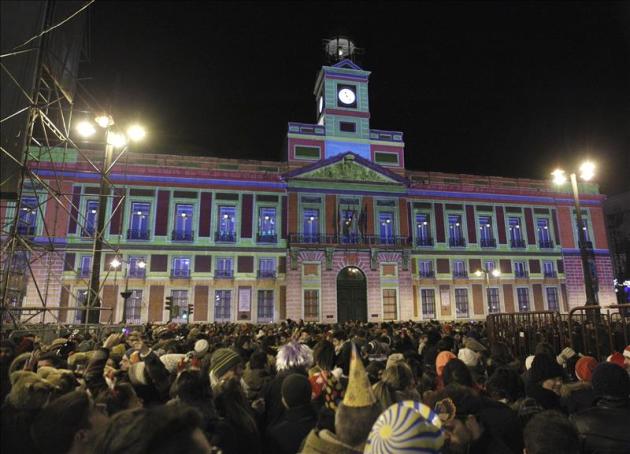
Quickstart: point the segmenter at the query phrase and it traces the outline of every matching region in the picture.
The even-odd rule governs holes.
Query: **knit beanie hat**
[[[471,367],[475,367],[478,365],[479,357],[478,353],[469,348],[461,348],[458,353],[458,357],[466,366]]]
[[[311,397],[311,386],[307,377],[301,374],[291,374],[284,379],[282,383],[281,392],[282,397],[287,407],[292,408],[307,405],[310,403]]]
[[[605,396],[609,396],[617,398],[627,398],[630,393],[630,377],[625,370],[615,364],[607,363],[602,363],[597,366],[593,372],[592,381],[593,389],[595,396],[600,397]]]
[[[160,361],[162,362],[169,373],[173,373],[178,370],[178,366],[186,356],[185,354],[172,353],[174,354],[165,354],[160,357]]]
[[[530,371],[530,378],[533,383],[541,383],[548,379],[550,379],[563,376],[563,368],[551,357],[544,353],[535,354]]]
[[[614,352],[614,353],[607,357],[607,362],[615,364],[623,368],[624,366],[624,357],[621,353],[617,352]]]
[[[382,413],[374,424],[368,438],[365,448],[363,453],[378,454],[392,454],[402,452],[410,452],[426,454],[440,453],[444,443],[444,433],[440,427],[433,424],[413,407],[401,402],[392,405]],[[433,412],[427,407],[429,414]]]
[[[194,352],[195,356],[200,357],[201,357],[206,354],[209,348],[209,344],[207,340],[203,339],[199,339],[201,340],[197,340],[194,346]]]
[[[597,360],[593,357],[589,356],[583,356],[576,362],[575,369],[575,373],[577,378],[581,381],[585,381],[590,382],[592,379],[592,375],[594,370],[598,364]]]
[[[219,379],[225,375],[229,371],[243,361],[237,353],[230,349],[226,348],[222,348],[217,350],[212,354],[210,371],[214,373],[215,377]]]
[[[437,356],[435,361],[437,375],[442,376],[443,371],[444,367],[451,359],[455,359],[456,357],[452,352],[448,351],[441,351]]]

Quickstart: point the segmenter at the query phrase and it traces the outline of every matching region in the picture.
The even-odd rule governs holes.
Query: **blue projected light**
[[[326,158],[328,158],[349,152],[352,152],[358,155],[367,160],[371,161],[370,144],[348,142],[336,141],[332,141],[326,140],[325,152]]]

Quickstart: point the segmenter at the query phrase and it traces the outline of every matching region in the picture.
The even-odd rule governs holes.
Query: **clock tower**
[[[316,116],[317,124],[325,128],[325,159],[349,151],[370,160],[370,140],[368,82],[370,72],[364,70],[351,60],[356,50],[352,41],[341,38],[328,41],[326,49],[330,58],[338,61],[330,66],[323,66],[318,75],[315,85],[314,92],[316,104]]]

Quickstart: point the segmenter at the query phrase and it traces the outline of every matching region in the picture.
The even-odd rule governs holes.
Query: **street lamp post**
[[[130,261],[116,258],[109,264],[114,268],[117,269],[121,264],[125,264],[124,270],[125,290],[119,293],[123,299],[123,303],[122,316],[121,324],[127,324],[127,303],[133,292],[129,290],[128,285],[129,277],[129,273]],[[140,261],[136,264],[140,269],[144,269],[146,265],[145,261]]]
[[[89,288],[87,297],[85,322],[86,326],[90,323],[98,323],[100,312],[91,310],[100,306],[99,296],[100,290],[100,267],[105,229],[105,222],[107,202],[111,189],[109,175],[112,165],[115,147],[121,149],[120,155],[125,152],[128,139],[135,141],[143,140],[145,133],[144,129],[137,125],[131,126],[126,135],[112,130],[114,122],[110,115],[101,115],[93,119],[95,123],[105,131],[105,152],[100,182],[99,197],[99,204],[97,218],[97,227],[95,231],[92,252],[92,265]],[[89,137],[96,133],[96,129],[90,121],[82,121],[77,126],[77,132],[84,137]]]
[[[498,279],[501,275],[501,271],[495,268],[494,267],[491,271],[486,268],[482,268],[475,271],[475,275],[478,277],[482,277],[482,274],[485,275],[486,291],[490,284],[489,277],[490,279],[490,275]],[[489,294],[488,297],[489,299]]]
[[[595,305],[599,304],[595,292],[589,259],[586,247],[587,243],[585,231],[580,204],[576,173],[569,174],[572,189],[577,222],[578,238],[578,243],[583,271],[587,306]],[[595,167],[593,163],[587,161],[580,166],[580,177],[587,182],[593,178]],[[557,185],[563,185],[566,181],[566,174],[564,170],[558,169],[552,172],[553,178],[553,182]]]

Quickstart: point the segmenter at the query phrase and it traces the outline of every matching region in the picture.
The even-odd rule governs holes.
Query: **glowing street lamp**
[[[569,178],[571,183],[577,220],[578,242],[582,264],[584,278],[586,298],[586,306],[599,304],[595,293],[588,255],[586,249],[587,243],[585,233],[586,227],[583,222],[579,199],[579,196],[576,172],[571,172]],[[585,161],[579,166],[580,178],[585,181],[591,181],[595,174],[595,164],[591,161]],[[556,169],[551,173],[553,183],[559,186],[563,185],[567,180],[565,171],[561,169]]]
[[[127,131],[127,137],[132,141],[136,142],[142,140],[146,135],[146,130],[141,126],[137,124],[133,124],[135,125],[130,126]]]
[[[96,133],[96,129],[92,123],[88,121],[82,121],[77,124],[76,130],[81,137],[86,137],[84,138],[90,137]]]

